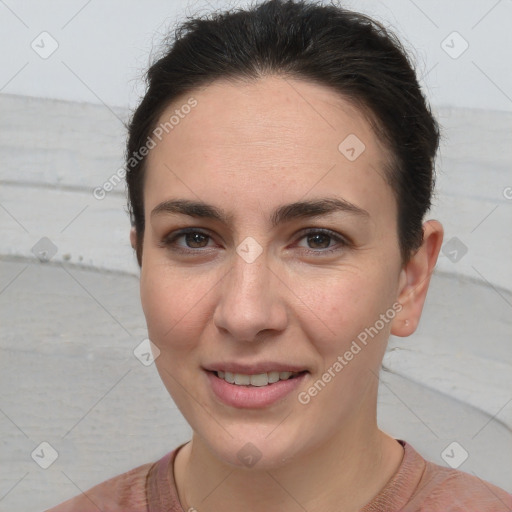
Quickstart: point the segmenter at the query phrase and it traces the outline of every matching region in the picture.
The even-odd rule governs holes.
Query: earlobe
[[[135,249],[136,249],[137,243],[137,235],[135,227],[132,226],[130,232],[130,243],[132,248]]]
[[[443,237],[443,227],[437,220],[431,220],[424,223],[423,228],[424,235],[422,245],[411,257],[400,273],[398,301],[402,305],[402,309],[393,321],[391,334],[402,337],[408,336],[414,332],[418,326],[432,274],[434,270],[442,243]]]
[[[130,232],[130,243],[132,247],[136,252],[136,255],[139,267],[142,267],[142,242],[138,240],[138,234],[136,228],[132,225]]]

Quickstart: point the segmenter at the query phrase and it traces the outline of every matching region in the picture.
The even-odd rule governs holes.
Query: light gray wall
[[[135,80],[147,63],[147,57],[154,43],[158,44],[167,27],[186,14],[195,14],[230,5],[245,5],[247,0],[204,0],[150,0],[146,1],[128,0],[91,1],[83,0],[31,0],[0,3],[0,47],[8,50],[0,53],[0,92],[97,103],[127,107],[134,105],[141,90],[140,83]],[[512,35],[508,22],[512,19],[512,2],[491,0],[392,0],[384,2],[373,0],[351,0],[343,4],[370,14],[393,27],[416,54],[419,69],[434,104],[512,111],[512,75],[510,71]],[[50,57],[43,59],[30,47],[33,41],[43,55],[56,43],[59,47]],[[45,31],[51,36],[38,37]],[[459,56],[467,44],[467,50]]]

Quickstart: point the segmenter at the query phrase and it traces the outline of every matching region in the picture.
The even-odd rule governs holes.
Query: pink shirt
[[[377,496],[360,511],[363,512],[469,512],[512,512],[512,495],[497,487],[476,477],[460,471],[440,466],[425,460],[408,443],[398,440],[404,447],[404,457],[396,473]],[[186,512],[179,501],[174,478],[173,463],[177,452],[183,444],[156,462],[145,464],[97,485],[84,493],[46,512],[137,512]]]

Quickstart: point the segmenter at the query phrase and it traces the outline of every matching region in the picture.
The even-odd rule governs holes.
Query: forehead
[[[174,115],[173,127],[163,134],[147,157],[145,196],[146,210],[173,195],[197,196],[202,199],[230,200],[235,204],[240,200],[245,204],[289,200],[294,201],[307,194],[311,196],[338,193],[345,199],[357,203],[366,195],[364,202],[369,204],[378,197],[386,196],[393,197],[384,176],[387,154],[362,112],[338,93],[324,86],[289,78],[268,77],[252,82],[238,82],[218,81],[179,98],[166,108],[159,120],[161,127]],[[183,108],[192,99],[197,103],[193,108]]]

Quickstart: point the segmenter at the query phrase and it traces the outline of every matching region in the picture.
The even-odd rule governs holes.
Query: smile
[[[281,380],[286,380],[297,377],[302,372],[297,372],[283,371],[285,372],[271,371],[266,373],[252,374],[253,375],[237,373],[217,371],[216,374],[220,379],[224,379],[226,382],[240,386],[249,386],[263,387],[277,382]]]
[[[262,409],[282,401],[290,395],[295,396],[296,391],[306,377],[309,372],[305,371],[296,372],[286,371],[272,371],[261,373],[244,374],[225,371],[210,371],[205,371],[208,382],[208,386],[213,398],[225,405],[240,409]]]

